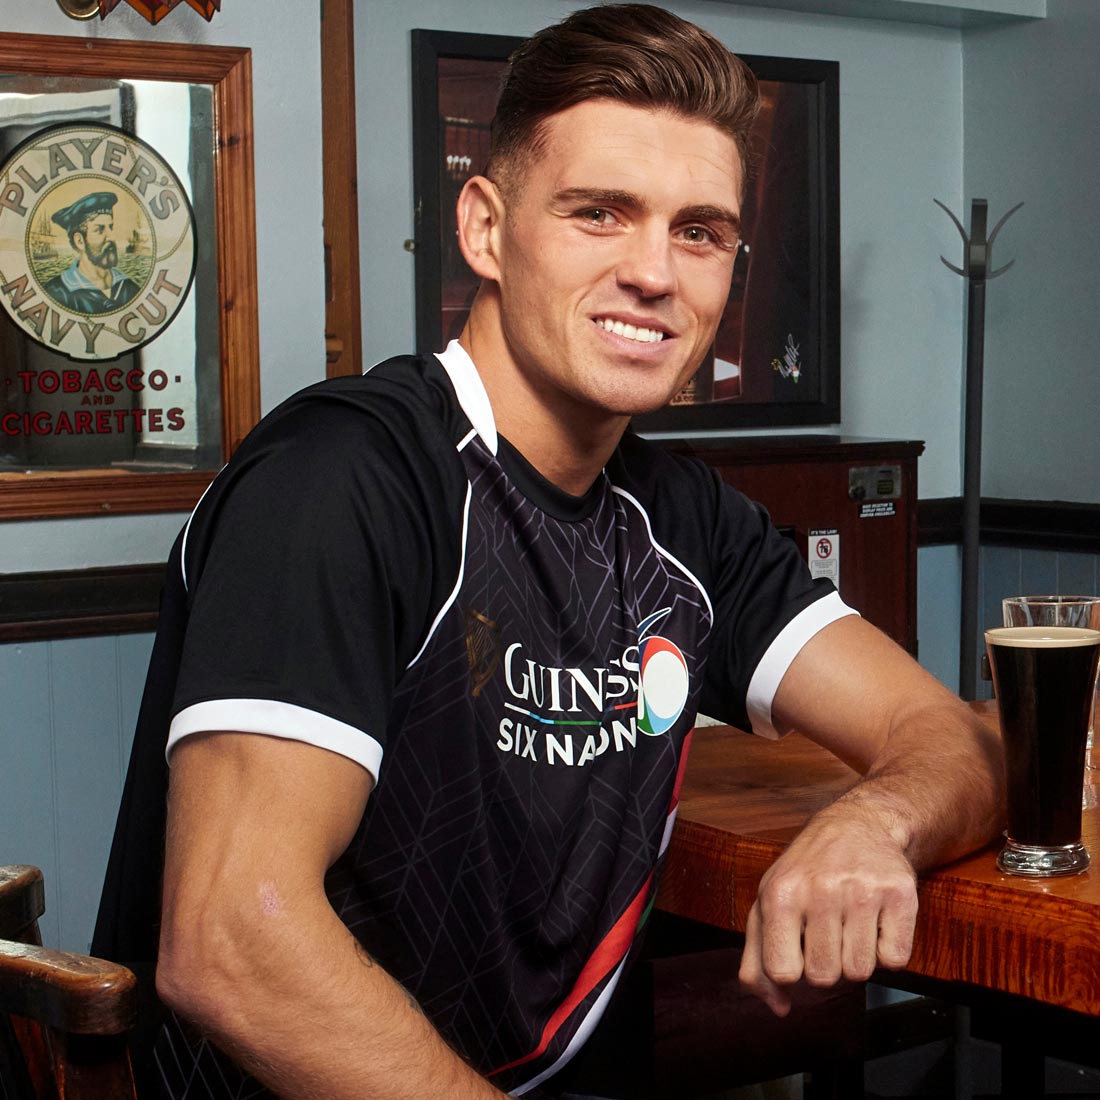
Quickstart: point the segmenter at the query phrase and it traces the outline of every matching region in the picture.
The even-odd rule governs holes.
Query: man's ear
[[[495,281],[500,279],[500,242],[504,221],[504,207],[502,198],[496,185],[485,176],[474,176],[467,180],[459,195],[456,208],[458,240],[463,256],[470,267],[480,278]]]

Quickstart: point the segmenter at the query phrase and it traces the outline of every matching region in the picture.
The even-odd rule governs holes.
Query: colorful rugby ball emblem
[[[682,652],[674,642],[658,635],[643,638],[644,631],[654,625],[656,620],[668,614],[668,608],[646,619],[640,626],[639,656],[638,727],[646,735],[657,736],[665,733],[672,727],[683,711],[689,694],[689,676],[686,662]]]

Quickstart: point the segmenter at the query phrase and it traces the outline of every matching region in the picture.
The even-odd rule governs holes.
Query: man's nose
[[[667,226],[639,226],[624,243],[624,249],[616,272],[619,285],[633,288],[644,298],[657,298],[667,296],[675,290],[677,280],[673,244]]]

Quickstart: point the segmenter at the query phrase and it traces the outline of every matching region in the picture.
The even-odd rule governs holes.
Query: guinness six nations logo
[[[171,323],[190,291],[195,265],[194,221],[190,203],[176,174],[148,144],[112,126],[84,124],[59,126],[40,131],[13,151],[0,170],[0,300],[11,319],[30,339],[76,360],[110,360],[150,342]]]

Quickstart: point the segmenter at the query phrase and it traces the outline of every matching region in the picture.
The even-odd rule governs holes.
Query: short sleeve
[[[201,501],[186,529],[181,558],[189,610],[168,746],[195,732],[218,730],[258,733],[312,743],[354,760],[379,777],[395,682],[418,648],[438,606],[455,582],[465,479],[450,439],[414,408],[398,402],[365,403],[328,393],[294,401],[253,432]]]
[[[788,667],[806,642],[829,623],[856,612],[845,604],[829,580],[813,580],[794,542],[777,531],[765,511],[713,474],[715,509],[711,532],[710,579],[715,619],[701,703],[703,713],[768,737],[781,736],[772,719],[772,700]]]

